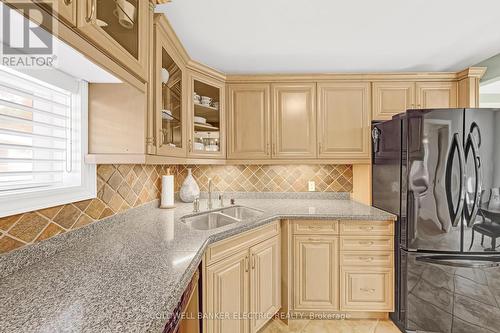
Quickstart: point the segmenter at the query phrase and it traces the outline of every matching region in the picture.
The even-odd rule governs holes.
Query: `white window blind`
[[[81,92],[62,89],[63,83],[56,86],[28,75],[0,66],[0,199],[23,199],[22,194],[29,193],[33,203],[26,208],[16,208],[16,212],[36,209],[48,206],[89,198],[89,193],[75,196],[80,186],[89,184],[89,180],[82,171],[93,171],[83,164],[83,135],[86,129],[82,124]],[[57,192],[57,200],[48,200],[47,190],[73,189],[72,195],[64,195],[64,191]],[[66,85],[74,87],[75,83]]]
[[[72,115],[71,111],[72,101],[71,93],[47,84],[42,85],[25,75],[9,72],[3,69],[0,76],[0,191],[9,191],[40,187],[59,186],[64,183],[65,174],[72,172],[71,147],[71,139]]]

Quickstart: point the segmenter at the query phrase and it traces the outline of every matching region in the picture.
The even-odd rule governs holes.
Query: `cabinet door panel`
[[[373,112],[372,116],[373,120],[390,120],[395,115],[399,113],[404,112],[408,109],[413,108],[415,103],[415,82],[373,82]]]
[[[270,110],[269,106],[270,86],[266,84],[237,84],[229,86],[228,92],[229,106],[228,121],[228,159],[267,159],[271,157],[270,152]]]
[[[370,159],[370,146],[369,131],[371,119],[370,83],[360,82],[353,83],[338,82],[322,83],[318,84],[318,126],[319,158],[344,159]]]
[[[294,311],[335,311],[339,309],[339,297],[338,290],[339,286],[338,273],[338,237],[332,236],[301,236],[294,236],[294,291]]]
[[[208,315],[239,314],[243,315],[248,312],[249,294],[248,251],[245,250],[206,268],[206,307],[205,311]],[[210,319],[206,320],[207,333],[247,333],[249,327],[248,320],[233,318],[222,318]]]
[[[439,108],[453,108],[457,107],[457,82],[418,82],[416,85],[417,95],[417,99],[416,103],[418,108],[428,109]]]
[[[341,270],[341,311],[385,311],[389,312],[393,311],[393,268],[383,267],[367,267],[369,266],[354,267],[344,266]]]
[[[273,104],[273,157],[278,158],[316,158],[316,118],[315,83],[310,84],[275,84],[272,86]]]
[[[148,49],[148,42],[150,11],[149,1],[130,0],[110,1],[86,0],[72,1],[78,4],[77,15],[77,28],[81,32],[99,48],[130,69],[138,76],[147,81],[149,52]]]
[[[281,268],[280,264],[280,238],[276,236],[255,246],[250,249],[251,267],[250,287],[251,291],[250,302],[250,309],[251,313],[256,314],[250,321],[250,332],[256,332],[267,323],[268,319],[272,317],[281,307],[281,276],[280,272]]]

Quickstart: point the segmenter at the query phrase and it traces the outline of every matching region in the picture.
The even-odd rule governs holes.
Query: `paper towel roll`
[[[160,208],[173,208],[174,206],[174,176],[172,175],[163,175],[162,178],[161,199],[161,203]]]

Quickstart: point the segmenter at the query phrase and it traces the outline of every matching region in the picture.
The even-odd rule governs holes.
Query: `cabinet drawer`
[[[394,309],[394,304],[393,272],[392,268],[366,267],[341,267],[341,289],[340,293],[341,301],[341,311],[383,311],[392,312]]]
[[[368,250],[373,251],[393,251],[393,236],[342,236],[340,243],[340,249],[344,251],[364,251]]]
[[[340,228],[340,234],[343,235],[394,235],[394,221],[350,221],[344,220],[346,221],[341,221]]]
[[[208,247],[205,256],[207,266],[235,253],[276,235],[280,233],[280,224],[278,220],[268,225],[254,229],[218,242],[213,244]]]
[[[391,251],[343,251],[340,258],[341,265],[348,266],[366,266],[389,267],[393,267],[394,259],[394,253]]]
[[[296,234],[338,234],[339,230],[338,229],[338,220],[298,220],[293,222],[293,233]]]

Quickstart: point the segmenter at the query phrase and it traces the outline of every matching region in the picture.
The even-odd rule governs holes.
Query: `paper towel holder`
[[[167,172],[166,175],[162,176],[162,183],[160,203],[160,208],[163,209],[170,209],[175,208],[174,199],[175,195],[174,190],[174,180],[173,178],[174,176],[170,174],[170,168],[167,168]],[[166,188],[167,186],[171,188]]]

